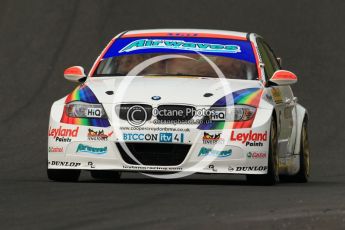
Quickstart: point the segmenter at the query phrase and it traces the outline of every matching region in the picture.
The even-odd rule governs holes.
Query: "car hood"
[[[260,81],[242,80],[235,80],[212,78],[190,77],[155,77],[139,76],[131,77],[128,76],[124,77],[97,77],[89,78],[85,84],[93,91],[99,102],[105,104],[116,103],[137,103],[160,104],[174,103],[198,105],[212,105],[221,98],[234,92],[251,88],[262,89],[263,85]],[[156,100],[153,99],[154,96]]]

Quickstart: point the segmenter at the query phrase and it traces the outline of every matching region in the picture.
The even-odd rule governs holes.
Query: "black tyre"
[[[119,181],[121,176],[121,173],[116,171],[108,170],[92,170],[91,172],[90,170],[91,176],[95,179],[101,180],[114,181]]]
[[[67,182],[74,182],[78,181],[80,174],[81,171],[79,170],[75,170],[57,169],[47,169],[47,174],[49,179],[54,181]]]
[[[270,133],[269,148],[268,169],[267,174],[259,175],[247,175],[247,179],[248,183],[258,185],[273,185],[279,182],[279,162],[278,147],[277,126],[274,116],[271,121]]]
[[[310,174],[310,152],[308,134],[308,124],[306,119],[305,119],[302,124],[300,150],[300,168],[299,172],[295,175],[291,176],[289,176],[289,181],[293,182],[304,183],[308,182],[308,181]]]

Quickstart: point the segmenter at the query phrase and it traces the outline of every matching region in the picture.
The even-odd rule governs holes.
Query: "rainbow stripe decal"
[[[85,85],[79,85],[73,92],[68,95],[65,101],[65,104],[68,104],[69,102],[76,101],[80,101],[88,103],[99,104],[99,101],[89,87]],[[108,119],[104,118],[76,118],[67,116],[66,106],[64,110],[61,120],[62,124],[63,123],[88,126],[105,127],[109,127],[110,125]]]
[[[226,99],[228,100],[228,105],[236,104],[249,105],[255,107],[257,107],[259,104],[263,90],[259,88],[249,88],[233,92],[232,95],[227,95],[221,98],[214,103],[211,107],[223,107],[227,106]],[[198,129],[205,130],[219,130],[227,128],[231,129],[244,128],[250,128],[255,118],[254,114],[253,118],[247,121],[237,122],[214,121],[207,123],[198,125]]]

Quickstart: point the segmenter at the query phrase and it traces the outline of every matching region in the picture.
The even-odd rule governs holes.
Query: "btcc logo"
[[[158,141],[158,134],[145,134],[129,133],[124,133],[123,136],[123,140],[126,141]]]
[[[148,141],[166,143],[179,142],[183,143],[184,141],[184,135],[183,133],[179,134],[175,134],[166,132],[166,133],[153,134],[131,133],[124,133],[123,136],[123,140],[126,141]]]

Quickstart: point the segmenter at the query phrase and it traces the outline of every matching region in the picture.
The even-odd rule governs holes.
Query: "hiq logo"
[[[87,111],[87,117],[100,118],[102,117],[102,113],[101,109],[97,108],[88,108]]]
[[[160,142],[169,143],[167,142],[172,142],[172,137],[173,139],[172,133],[160,133]]]

